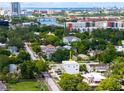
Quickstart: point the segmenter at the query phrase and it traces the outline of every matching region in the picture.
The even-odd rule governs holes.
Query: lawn
[[[48,90],[48,89],[43,82],[41,83],[34,81],[21,81],[23,82],[19,82],[14,84],[8,84],[8,91],[37,91],[44,90],[42,91]],[[40,86],[41,84],[41,88]],[[42,87],[42,85],[43,85],[43,86]]]

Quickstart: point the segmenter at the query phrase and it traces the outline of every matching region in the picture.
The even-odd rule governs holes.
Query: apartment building
[[[92,17],[90,18],[78,18],[78,21],[76,22],[66,22],[66,26],[68,31],[75,31],[75,30],[79,32],[92,31],[95,29],[99,29],[97,28],[101,29],[101,28],[105,29],[109,28],[116,29],[124,29],[124,21],[123,20],[119,20],[119,18],[107,17],[109,18],[105,17],[101,18],[102,17],[97,18],[99,17]]]
[[[102,28],[105,29],[109,28],[116,29],[124,29],[124,21],[99,21],[95,22],[91,21],[86,21],[84,22],[66,22],[66,26],[68,31],[72,31],[75,30],[79,32],[92,31],[95,29],[101,28],[100,29]]]

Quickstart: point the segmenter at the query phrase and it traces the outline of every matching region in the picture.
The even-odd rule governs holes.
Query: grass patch
[[[28,81],[23,81],[13,84],[9,84],[11,83],[7,84],[8,86],[8,91],[47,91],[48,89],[44,82],[31,81],[27,80]]]

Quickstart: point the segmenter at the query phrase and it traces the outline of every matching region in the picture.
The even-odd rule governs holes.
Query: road
[[[5,83],[4,85],[0,80],[0,91],[5,91],[6,89]]]
[[[43,73],[44,78],[45,76],[45,81],[47,82],[50,87],[52,91],[60,91],[60,90],[57,85],[47,72],[45,73]]]
[[[54,91],[60,91],[60,90],[57,85],[54,81],[50,76],[48,73],[48,72],[44,73],[43,74],[45,78],[45,82],[47,82],[47,83],[53,92]],[[26,51],[30,54],[32,60],[39,60],[40,59],[38,55],[36,55],[35,51],[34,53],[30,46],[30,43],[25,43],[25,47]],[[44,61],[43,57],[41,57],[43,60],[45,63],[45,59]]]
[[[37,56],[36,53],[35,54],[29,46],[30,44],[29,43],[25,43],[25,46],[24,46],[26,50],[30,55],[32,60],[39,60],[38,54]]]

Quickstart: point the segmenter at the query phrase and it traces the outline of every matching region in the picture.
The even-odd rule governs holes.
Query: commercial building
[[[64,14],[64,11],[62,10],[55,10],[45,9],[43,10],[35,10],[34,9],[33,14],[40,14],[44,15],[48,14],[52,15],[50,14]]]
[[[21,13],[21,9],[20,4],[19,2],[12,2],[11,5],[11,14],[12,16],[16,16],[19,17]]]
[[[56,18],[50,17],[44,17],[37,20],[41,25],[51,26],[49,25],[57,25],[57,23]]]
[[[21,12],[21,16],[32,17],[30,18],[35,17],[31,14],[33,14],[33,11],[28,9],[29,10],[22,10]]]

